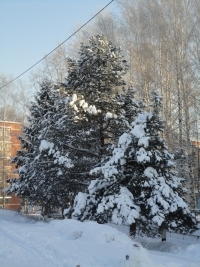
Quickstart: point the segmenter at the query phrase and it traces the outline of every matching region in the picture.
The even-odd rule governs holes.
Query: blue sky
[[[1,41],[0,50],[0,73],[6,74],[11,74],[16,77],[56,47],[58,43],[64,40],[75,31],[77,26],[83,24],[108,3],[111,1],[109,0],[0,0],[0,37]],[[109,10],[113,10],[117,7],[115,2],[109,6]]]

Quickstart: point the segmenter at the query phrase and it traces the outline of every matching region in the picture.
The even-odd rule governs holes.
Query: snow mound
[[[200,261],[200,244],[192,244],[188,246],[187,246],[186,250],[182,253],[185,255],[186,254],[191,257],[198,259],[199,259],[199,263]]]
[[[65,236],[67,240],[76,240],[81,243],[85,244],[86,246],[93,247],[93,249],[90,253],[97,256],[94,250],[95,247],[100,247],[101,254],[103,251],[105,265],[99,265],[102,266],[110,266],[143,267],[154,267],[154,266],[146,249],[145,249],[138,243],[133,241],[125,234],[107,225],[102,225],[95,222],[90,221],[82,222],[75,220],[65,220],[61,221],[51,221],[49,225],[55,229],[63,236]],[[110,262],[113,261],[113,255],[116,260],[116,265],[106,265],[106,262]],[[130,259],[126,260],[126,255],[128,255]],[[93,266],[99,266],[98,264]],[[115,253],[112,255],[113,251]]]
[[[79,265],[82,267],[189,267],[187,266],[199,267],[200,258],[199,256],[200,244],[194,245],[190,245],[179,253],[175,254],[166,253],[162,252],[148,251],[144,248],[136,241],[130,239],[127,235],[108,225],[101,225],[95,222],[88,221],[83,223],[79,221],[67,219],[63,220],[54,220],[48,223],[40,222],[32,223],[19,215],[15,212],[0,210],[0,256],[0,266],[5,267],[75,267]],[[115,226],[126,232],[129,227],[121,226]],[[164,243],[168,245],[172,248],[171,244]],[[168,250],[165,246],[164,251]]]
[[[27,223],[27,218],[20,215],[18,212],[6,210],[0,210],[0,222],[4,221],[4,223],[8,223],[6,222],[12,223],[10,222],[17,223],[15,222],[22,223]]]
[[[95,222],[88,221],[83,223],[79,221],[67,219],[63,220],[54,220],[48,223],[40,222],[32,223],[27,223],[23,217],[17,216],[13,213],[2,211],[0,213],[0,234],[1,238],[0,245],[0,252],[3,251],[3,257],[0,257],[0,266],[9,267],[55,267],[59,266],[68,267],[75,267],[79,265],[82,267],[119,267],[123,266],[130,267],[153,267],[149,254],[141,245],[133,241],[125,234],[107,225],[101,225]],[[126,255],[130,258],[126,261]]]

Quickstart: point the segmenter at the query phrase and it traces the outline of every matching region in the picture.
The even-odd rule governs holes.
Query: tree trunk
[[[165,241],[166,241],[166,230],[167,229],[163,228],[161,234],[162,242]]]
[[[129,231],[129,233],[131,237],[135,237],[136,233],[136,223],[132,223],[130,226]]]

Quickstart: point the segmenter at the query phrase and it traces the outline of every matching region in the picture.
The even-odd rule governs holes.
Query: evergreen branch
[[[68,148],[79,151],[80,152],[85,152],[87,154],[92,155],[98,158],[99,158],[99,155],[95,153],[85,149],[77,148],[74,147],[69,145],[66,145]]]

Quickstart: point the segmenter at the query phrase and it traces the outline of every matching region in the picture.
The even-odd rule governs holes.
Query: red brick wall
[[[21,125],[20,123],[12,122],[8,122],[0,121],[0,127],[5,127],[7,130],[9,127],[10,131],[10,136],[8,137],[6,137],[6,142],[3,143],[7,143],[10,149],[4,152],[6,157],[6,159],[4,159],[4,166],[6,166],[6,178],[17,177],[16,174],[14,174],[12,173],[15,168],[14,164],[10,164],[9,161],[10,161],[10,157],[12,157],[16,156],[16,152],[21,149],[21,145],[19,140],[18,140],[17,136],[21,135]],[[8,198],[4,207],[5,209],[18,210],[20,207],[20,199],[14,195],[11,195],[9,199]],[[0,156],[4,156],[2,155],[0,155]]]

